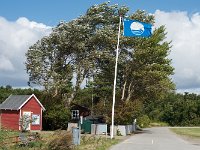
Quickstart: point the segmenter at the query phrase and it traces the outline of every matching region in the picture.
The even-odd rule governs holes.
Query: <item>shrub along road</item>
[[[129,138],[118,144],[113,146],[110,150],[200,150],[200,142],[198,146],[198,144],[192,144],[187,141],[185,141],[178,136],[167,128],[168,127],[158,127],[154,128],[149,128],[144,130],[144,133],[140,134],[137,134]]]

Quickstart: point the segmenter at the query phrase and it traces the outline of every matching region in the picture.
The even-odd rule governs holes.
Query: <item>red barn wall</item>
[[[6,110],[2,110],[1,115],[1,125],[3,128],[15,130],[19,130],[19,111]]]
[[[42,109],[38,102],[37,101],[33,96],[21,109],[21,116],[23,115],[23,111],[26,111],[31,112],[31,113],[36,115],[40,115],[40,124],[38,125],[32,125],[31,123],[31,130],[42,130]]]

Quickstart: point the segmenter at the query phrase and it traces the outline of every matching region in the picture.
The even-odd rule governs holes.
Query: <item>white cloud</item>
[[[14,68],[12,64],[9,59],[4,56],[0,56],[0,70],[4,71],[2,70],[9,71],[14,71]]]
[[[175,74],[173,77],[173,79],[176,84],[179,91],[192,91],[197,92],[199,87],[200,90],[200,65],[199,67],[200,61],[200,44],[199,40],[200,34],[200,14],[198,13],[193,14],[190,16],[185,12],[166,12],[158,10],[155,13],[155,17],[156,21],[155,26],[157,27],[161,25],[165,25],[166,29],[167,33],[168,32],[167,36],[167,40],[172,42],[172,47],[170,56],[169,56],[172,60],[172,64],[175,68]]]
[[[42,29],[47,29],[52,27],[48,27],[42,23],[38,23],[33,21],[29,21],[27,18],[23,17],[19,18],[16,22],[18,24],[25,27],[38,30],[40,31]]]
[[[17,20],[14,22],[9,21],[2,17],[0,17],[0,86],[9,84],[13,86],[25,86],[25,83],[26,85],[28,79],[28,75],[26,74],[24,62],[25,62],[25,54],[30,46],[40,39],[44,36],[49,34],[51,31],[51,27],[45,25],[41,23],[33,22],[35,21],[30,21],[26,18],[22,17]]]

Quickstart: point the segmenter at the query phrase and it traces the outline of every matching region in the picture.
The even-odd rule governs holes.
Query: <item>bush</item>
[[[44,130],[53,130],[62,129],[66,129],[71,116],[71,113],[69,109],[67,109],[64,105],[58,104],[54,104],[56,105],[52,105],[53,107],[47,109],[47,110],[44,114],[43,125],[44,123]]]
[[[137,104],[134,100],[134,102],[130,101],[129,102],[123,103],[119,103],[116,108],[115,111],[116,115],[115,116],[115,124],[118,125],[128,125],[133,123],[133,119],[140,115],[142,107],[142,106],[141,102],[137,101]],[[111,121],[111,116],[110,119],[110,120]],[[109,116],[111,115],[107,115]],[[111,123],[110,121],[109,124],[110,123]]]
[[[48,146],[48,150],[71,150],[73,145],[72,144],[72,136],[71,132],[63,131],[59,130],[61,131],[57,131],[54,135],[55,138],[51,141],[50,142]]]
[[[142,115],[144,116],[138,117],[137,122],[138,125],[143,128],[148,127],[150,124],[150,120],[148,116],[146,115]]]

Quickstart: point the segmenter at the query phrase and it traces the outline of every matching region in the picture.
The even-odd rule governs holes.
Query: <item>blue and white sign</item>
[[[126,19],[124,21],[124,36],[133,37],[147,37],[151,36],[151,31],[152,25],[147,23],[141,22],[136,20],[132,20]]]

